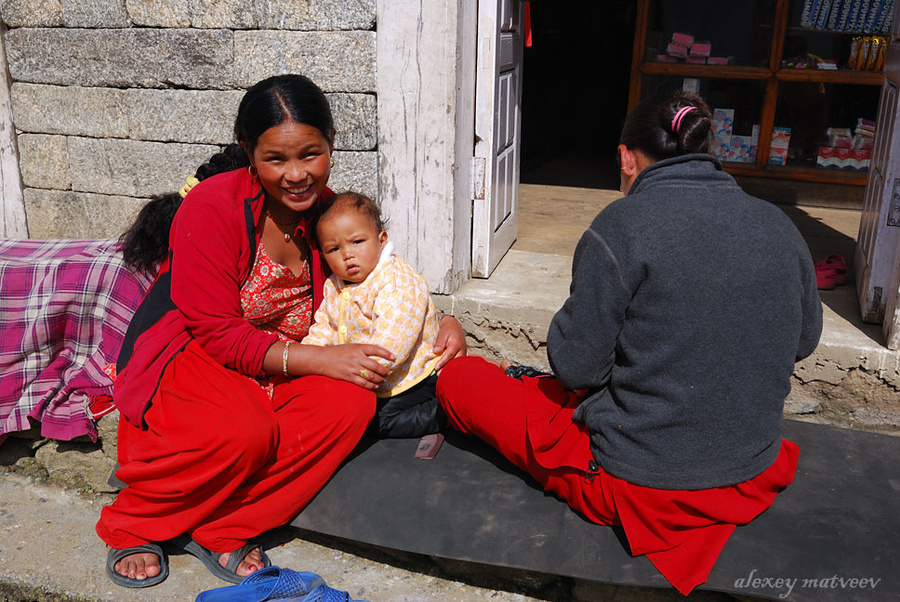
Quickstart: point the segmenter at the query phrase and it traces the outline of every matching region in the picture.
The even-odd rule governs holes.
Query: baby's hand
[[[450,361],[456,357],[466,355],[467,351],[465,339],[465,335],[458,321],[452,316],[445,315],[441,320],[439,324],[439,332],[433,348],[434,354],[440,354],[441,356],[434,368],[439,371]]]

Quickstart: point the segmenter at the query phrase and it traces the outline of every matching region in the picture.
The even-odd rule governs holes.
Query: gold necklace
[[[285,242],[288,243],[291,241],[291,233],[295,231],[301,217],[297,217],[294,221],[278,221],[268,209],[266,213],[269,219],[275,223],[283,233]],[[288,227],[289,231],[284,231],[283,227]]]

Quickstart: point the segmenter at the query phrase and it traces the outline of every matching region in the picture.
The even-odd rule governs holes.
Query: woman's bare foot
[[[259,547],[256,547],[247,554],[236,570],[236,574],[241,577],[249,576],[252,573],[264,568],[264,564],[262,559],[262,555]],[[219,562],[222,567],[226,567],[231,554],[232,553],[222,553],[219,558]]]
[[[159,575],[161,570],[159,557],[155,554],[151,553],[136,553],[127,556],[115,564],[114,568],[117,573],[125,577],[136,580],[144,580]]]

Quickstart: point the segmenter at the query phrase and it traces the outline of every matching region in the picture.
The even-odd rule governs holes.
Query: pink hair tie
[[[690,112],[698,108],[694,106],[689,105],[683,107],[677,111],[671,123],[671,128],[673,133],[677,134],[680,128],[681,123],[684,117]]]

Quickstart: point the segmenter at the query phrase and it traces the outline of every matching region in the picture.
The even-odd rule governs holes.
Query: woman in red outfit
[[[334,129],[328,101],[317,85],[301,75],[284,75],[263,80],[248,90],[240,105],[235,125],[237,143],[202,167],[171,222],[167,257],[153,286],[133,319],[120,356],[114,396],[120,414],[118,478],[128,485],[102,513],[96,531],[110,547],[106,570],[112,581],[127,587],[143,587],[163,581],[167,573],[166,557],[157,542],[171,541],[201,559],[214,574],[234,583],[269,563],[260,546],[248,540],[289,521],[320,489],[361,438],[375,411],[375,390],[386,371],[373,357],[390,358],[390,351],[375,345],[310,346],[294,344],[305,336],[321,298],[326,268],[317,248],[312,224],[321,201],[333,194],[326,186],[332,164]],[[465,353],[463,332],[454,318],[444,318],[435,348],[447,359]],[[129,257],[135,265],[153,263],[141,256],[142,240],[139,226],[126,236],[138,253]]]
[[[554,377],[512,379],[496,366],[474,357],[456,359],[443,370],[436,391],[453,427],[482,438],[592,522],[623,527],[632,554],[645,555],[683,595],[704,581],[735,526],[747,523],[771,505],[778,491],[792,481],[798,458],[797,445],[781,439],[779,428],[795,362],[815,350],[823,322],[812,261],[805,242],[785,214],[773,205],[746,195],[708,151],[712,116],[699,95],[679,93],[642,102],[626,120],[619,149],[623,198],[604,208],[581,238],[574,255],[570,296],[551,322],[546,345]]]

